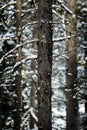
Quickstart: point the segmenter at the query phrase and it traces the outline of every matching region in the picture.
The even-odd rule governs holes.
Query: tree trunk
[[[52,65],[52,28],[51,24],[52,20],[52,1],[50,0],[38,0],[38,11],[39,17],[38,15],[39,27],[39,32],[38,53],[38,86],[37,90],[38,98],[37,96],[38,104],[38,129],[41,130],[52,130],[51,115],[52,114],[51,109],[51,96],[52,92],[51,91],[51,81]]]
[[[36,106],[35,101],[35,95],[36,91],[37,81],[34,81],[33,77],[32,79],[31,85],[30,96],[30,107],[32,107],[35,111],[35,104]],[[32,69],[31,67],[32,70],[34,75],[37,75],[36,70],[37,70],[36,65],[37,65],[37,61],[34,59],[32,59],[31,64]],[[30,126],[30,129],[34,128],[35,122],[35,120],[32,116],[30,112],[30,124],[29,122]],[[33,29],[33,37],[36,38],[38,37],[38,28],[36,24]],[[37,51],[36,53],[37,47],[37,42],[33,42],[35,43],[32,43],[32,47],[35,51],[34,50],[33,54],[37,55]],[[35,12],[33,13],[35,13],[33,17],[34,22],[36,19],[37,21],[37,12],[35,9]]]
[[[21,120],[21,116],[22,106],[22,102],[21,87],[21,69],[22,68],[18,67],[15,72],[16,73],[15,80],[15,92],[16,94],[15,105],[14,120],[14,129],[16,130],[20,130]],[[20,44],[21,30],[22,25],[21,20],[21,0],[16,0],[17,4],[16,2],[16,12],[17,10],[16,15],[16,21],[17,35],[17,39],[16,44]],[[21,49],[20,47],[17,51],[18,55],[16,58],[15,62],[17,62],[21,60]]]
[[[78,114],[79,116],[78,111],[78,103],[76,95],[77,79],[77,66],[76,51],[76,37],[75,37],[68,39],[66,42],[66,47],[67,55],[68,59],[66,64],[67,68],[66,75],[66,96],[67,100],[66,105],[66,130],[79,130],[79,119]],[[68,14],[66,14],[66,18],[69,20],[66,22],[66,30],[67,30],[66,34],[67,36],[69,35],[76,34],[76,19],[75,19],[71,16]],[[76,2],[78,1],[74,0],[70,1],[71,0],[66,0],[67,6],[72,12],[76,14]]]

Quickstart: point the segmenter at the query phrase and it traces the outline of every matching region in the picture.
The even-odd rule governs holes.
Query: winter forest
[[[87,0],[0,0],[0,130],[87,130],[87,44]]]

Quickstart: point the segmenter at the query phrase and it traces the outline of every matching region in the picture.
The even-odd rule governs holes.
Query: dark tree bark
[[[38,11],[39,17],[38,15],[39,27],[39,32],[38,53],[38,86],[37,90],[38,98],[37,97],[38,103],[38,129],[41,130],[52,130],[51,115],[52,114],[51,109],[51,81],[52,65],[52,28],[51,24],[52,20],[52,1],[50,0],[38,0]]]
[[[22,106],[22,102],[21,87],[21,67],[18,67],[15,71],[17,72],[15,78],[15,92],[16,96],[15,101],[15,105],[14,120],[14,129],[16,130],[20,130],[21,126],[21,118]],[[17,4],[16,2],[16,11],[17,9],[16,18],[16,23],[17,33],[17,37],[16,44],[20,44],[21,32],[22,25],[21,20],[21,0],[16,0]],[[15,60],[15,63],[21,60],[21,49],[20,47],[17,51],[18,55]]]
[[[76,37],[69,39],[66,41],[66,45],[67,55],[68,59],[66,65],[67,65],[66,78],[66,96],[67,100],[66,105],[66,130],[79,130],[79,120],[78,107],[78,103],[76,95],[77,79],[77,66],[76,51]],[[76,34],[76,24],[75,20],[76,21],[73,17],[68,14],[66,14],[66,18],[69,20],[66,22],[66,27],[67,33],[65,34],[69,35]],[[78,1],[74,0],[71,1],[67,0],[66,0],[67,4],[67,6],[72,12],[76,14],[76,2]]]

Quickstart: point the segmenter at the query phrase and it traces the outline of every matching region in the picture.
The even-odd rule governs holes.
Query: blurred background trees
[[[1,0],[0,3],[0,130],[27,130],[31,129],[48,130],[54,129],[63,130],[80,130],[87,130],[87,94],[86,90],[87,86],[87,41],[86,35],[87,33],[86,29],[87,25],[87,4],[86,0],[71,0],[73,1],[65,0],[37,0],[39,1],[31,0]]]

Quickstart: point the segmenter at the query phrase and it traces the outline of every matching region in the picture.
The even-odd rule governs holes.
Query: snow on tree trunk
[[[79,130],[79,119],[78,114],[79,116],[78,111],[78,103],[76,95],[77,79],[77,66],[76,51],[76,37],[71,38],[66,40],[66,45],[67,57],[68,57],[66,65],[67,68],[66,73],[66,96],[67,100],[66,105],[66,130]],[[76,19],[71,16],[71,15],[67,13],[66,16],[66,17],[68,20],[66,22],[66,30],[67,30],[66,34],[67,36],[70,35],[76,34]],[[75,15],[76,13],[76,2],[78,1],[74,0],[71,0],[73,1],[66,0],[67,6]]]
[[[35,95],[36,91],[37,81],[36,81],[32,78],[31,84],[30,97],[30,108],[31,106],[34,110],[35,108],[35,104],[36,106],[35,101]],[[34,76],[35,74],[36,76],[36,72],[37,68],[36,67],[37,63],[35,59],[32,59],[31,64],[31,68],[33,72],[33,78]],[[30,112],[30,124],[29,122],[30,126],[30,129],[34,128],[35,122],[35,120],[32,116]],[[38,29],[37,24],[35,27],[34,25],[33,32],[33,37],[36,38],[38,37]],[[32,43],[32,47],[34,50],[33,54],[36,55],[37,55],[37,50],[36,52],[37,48],[37,42],[33,42],[35,43]],[[33,20],[37,20],[37,11],[35,11],[35,13],[33,17]]]

